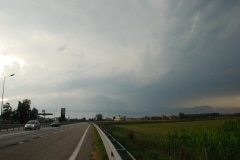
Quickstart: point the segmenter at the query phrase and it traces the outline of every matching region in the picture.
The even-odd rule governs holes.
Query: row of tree
[[[18,102],[18,106],[17,109],[13,109],[10,104],[11,103],[7,103],[3,105],[3,109],[1,117],[3,123],[25,123],[29,120],[33,119],[37,119],[38,115],[38,110],[36,108],[32,108],[31,110],[31,100],[27,99],[26,99],[21,102],[21,101]]]

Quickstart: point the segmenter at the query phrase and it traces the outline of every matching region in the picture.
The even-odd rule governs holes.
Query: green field
[[[240,123],[239,119],[230,120],[228,119],[222,119],[220,120],[213,120],[191,121],[168,121],[162,122],[164,121],[155,122],[157,121],[147,122],[122,122],[118,123],[114,122],[99,123],[99,125],[110,133],[131,152],[136,159],[141,160],[156,160],[160,159],[183,160],[190,160],[197,159],[195,160],[217,159],[215,160],[224,159],[240,159],[240,150],[238,149],[240,145]]]
[[[131,124],[124,125],[124,123],[120,125],[116,125],[116,127],[119,127],[128,130],[133,130],[136,132],[143,134],[147,136],[165,136],[169,133],[175,131],[173,130],[188,129],[194,131],[198,131],[204,129],[211,129],[216,128],[226,122],[226,120],[211,120],[207,121],[193,121],[179,122],[169,121],[156,123],[148,123],[140,124],[142,123],[133,124],[129,123]]]

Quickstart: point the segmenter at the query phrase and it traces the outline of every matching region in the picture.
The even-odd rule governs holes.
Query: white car
[[[55,122],[51,123],[51,127],[60,127],[61,125],[62,124],[58,121],[53,121]]]
[[[24,127],[24,130],[34,130],[39,129],[40,131],[40,124],[38,120],[31,120],[27,122]]]

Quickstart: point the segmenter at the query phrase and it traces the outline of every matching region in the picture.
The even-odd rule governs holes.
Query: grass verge
[[[99,134],[95,127],[92,124],[93,132],[93,138],[94,146],[94,150],[92,154],[92,160],[104,160],[108,159],[108,157],[103,143],[100,136],[99,135]]]

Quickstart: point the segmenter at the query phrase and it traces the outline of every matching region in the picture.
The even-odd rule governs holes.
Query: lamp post
[[[2,116],[3,102],[4,91],[5,79],[9,77],[14,76],[14,74],[11,74],[11,75],[4,77],[3,85],[2,98],[1,111],[1,116]]]

